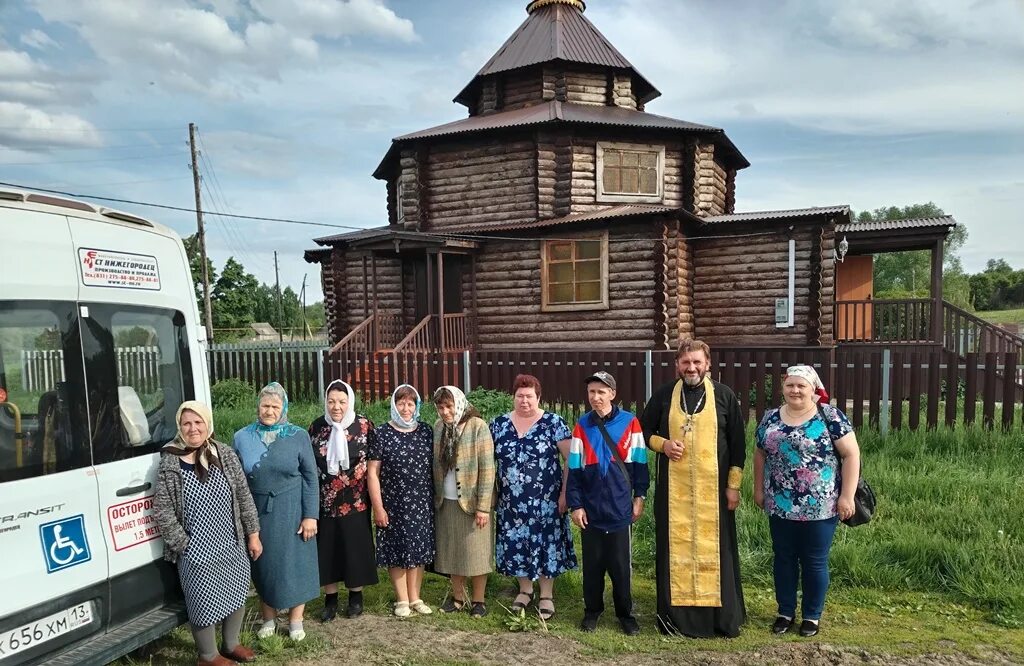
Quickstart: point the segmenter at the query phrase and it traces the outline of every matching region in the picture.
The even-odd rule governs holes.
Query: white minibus
[[[0,664],[100,664],[110,662],[186,621],[176,570],[162,559],[162,541],[153,518],[154,483],[160,448],[176,435],[175,411],[184,399],[210,400],[204,346],[188,259],[180,237],[170,229],[129,214],[70,199],[0,188]]]

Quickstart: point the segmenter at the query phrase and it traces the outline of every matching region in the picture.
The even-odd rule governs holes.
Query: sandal
[[[545,621],[550,620],[555,614],[555,609],[552,597],[540,597],[537,605],[540,618]]]
[[[463,611],[466,605],[465,600],[459,600],[452,597],[448,597],[442,606],[439,607],[439,611],[446,614],[455,613]]]
[[[485,617],[488,613],[487,607],[484,602],[480,601],[481,602],[474,601],[472,604],[472,608],[470,612],[470,616],[474,618],[480,618]]]
[[[432,610],[426,603],[421,600],[416,600],[409,603],[410,609],[421,615],[427,615],[432,614]]]
[[[529,593],[520,591],[516,596],[511,606],[512,611],[518,613],[525,610],[532,600],[532,592]],[[525,598],[525,601],[521,601],[521,598]]]

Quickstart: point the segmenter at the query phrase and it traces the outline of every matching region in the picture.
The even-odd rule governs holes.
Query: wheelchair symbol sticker
[[[91,553],[85,531],[84,516],[82,514],[57,521],[46,523],[40,526],[40,535],[48,573],[59,571],[91,560]]]

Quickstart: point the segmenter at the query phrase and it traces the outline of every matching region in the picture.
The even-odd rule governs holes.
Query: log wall
[[[601,69],[585,70],[574,68],[565,71],[566,101],[573,103],[601,106],[609,105],[609,86],[608,75]]]
[[[785,231],[770,235],[738,238],[724,237],[696,241],[693,253],[693,310],[696,336],[713,344],[806,345],[811,316],[812,253],[817,251],[815,237],[821,227],[797,227],[793,234],[796,241],[795,300],[795,325],[787,328],[776,328],[774,299],[788,297],[788,238]]]
[[[504,74],[498,84],[500,86],[498,104],[500,110],[505,111],[518,109],[539,104],[544,101],[544,78],[539,68],[530,68],[517,72]]]
[[[362,254],[350,253],[340,271],[345,287],[339,291],[337,316],[343,328],[339,339],[349,332],[373,312],[373,281],[374,270],[372,260],[367,256],[365,274]],[[402,265],[398,257],[376,257],[376,268],[378,311],[398,313],[402,311],[403,295]],[[364,283],[368,294],[369,308],[364,308]]]
[[[605,310],[568,312],[541,312],[541,245],[539,241],[497,241],[486,244],[476,261],[478,343],[483,348],[514,347],[523,348],[576,349],[590,348],[647,349],[653,347],[655,314],[652,306],[656,293],[655,276],[661,268],[658,264],[658,233],[650,224],[620,226],[609,232],[609,308]],[[580,232],[557,227],[558,238],[587,236]],[[647,238],[620,242],[616,240],[641,235]]]
[[[329,256],[320,263],[321,269],[321,281],[324,298],[324,305],[328,338],[331,346],[342,337],[342,321],[340,315],[343,311],[344,305],[339,303],[339,296],[336,276],[343,274],[344,268],[345,253],[340,248],[333,247]]]
[[[626,73],[617,72],[612,74],[611,85],[611,101],[616,106],[636,110],[638,106],[637,100],[632,88],[632,78]]]
[[[594,135],[574,136],[572,144],[571,200],[571,213],[590,212],[603,209],[615,204],[608,202],[599,202],[597,198],[597,144],[610,142],[649,145],[655,148],[665,145],[665,158],[663,180],[663,193],[662,204],[670,206],[684,206],[688,180],[686,165],[693,146],[687,142],[639,139],[635,136],[610,136],[606,134],[600,137]],[[650,203],[649,199],[639,203]]]
[[[820,274],[818,288],[818,296],[819,300],[818,311],[820,325],[819,342],[822,346],[829,346],[835,344],[835,286],[836,268],[834,256],[835,242],[835,225],[828,225],[821,228],[820,243]]]
[[[702,143],[697,146],[694,157],[696,177],[694,181],[695,193],[695,205],[694,213],[701,216],[709,216],[725,214],[728,206],[727,195],[728,189],[727,184],[728,176],[720,161],[715,154],[715,145],[711,143]]]
[[[421,182],[420,175],[420,160],[423,156],[423,152],[411,149],[401,150],[399,164],[399,177],[403,184],[401,192],[401,204],[404,215],[404,228],[409,229],[417,229],[421,227],[422,220],[421,213],[422,198],[425,193],[420,186]],[[395,217],[391,222],[397,222],[397,211],[395,211]]]
[[[428,156],[424,179],[424,185],[429,193],[428,200],[427,229],[438,230],[457,225],[463,227],[520,221],[526,222],[537,219],[538,202],[536,195],[538,165],[535,140],[531,139],[496,138],[473,144],[445,144],[432,147]]]

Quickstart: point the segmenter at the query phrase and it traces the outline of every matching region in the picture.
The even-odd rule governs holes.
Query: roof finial
[[[586,7],[584,0],[532,0],[527,7],[527,11],[530,15],[536,10],[545,6],[557,4],[565,4],[576,8],[581,12],[585,11]]]

